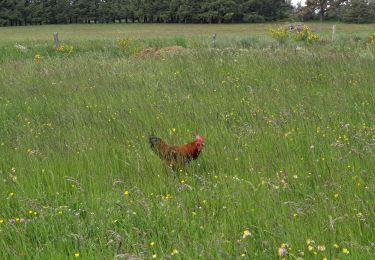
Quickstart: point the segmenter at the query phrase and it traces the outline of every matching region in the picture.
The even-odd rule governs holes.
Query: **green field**
[[[337,42],[330,42],[330,24],[310,24],[321,37],[322,42],[310,44],[290,40],[281,45],[270,37],[268,30],[275,25],[85,25],[0,28],[0,259],[251,259],[375,259],[375,141],[375,47],[367,42],[368,33],[374,32],[374,25],[337,25]],[[191,163],[183,172],[173,173],[149,148],[148,136],[153,133],[175,144],[191,141],[198,132],[206,138],[206,145],[199,159]],[[55,51],[51,34],[58,30],[64,48]],[[215,48],[211,48],[210,34],[219,33]]]

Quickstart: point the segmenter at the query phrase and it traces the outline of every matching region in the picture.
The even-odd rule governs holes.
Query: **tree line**
[[[316,19],[321,21],[326,20],[336,20],[345,22],[356,23],[366,23],[375,21],[375,0],[306,0],[306,6],[297,5],[295,12],[298,19],[303,20],[309,20]]]
[[[75,23],[103,23],[126,22],[157,23],[219,23],[242,22],[257,22],[272,21],[285,18],[291,9],[291,5],[282,0],[208,0],[204,1],[196,0],[0,0],[0,24],[13,26],[17,25],[40,24]]]
[[[0,0],[0,26],[14,26],[40,24],[88,23],[120,23],[124,22],[151,23],[243,23],[275,21],[293,17],[298,20],[319,19],[336,19],[351,22],[367,22],[375,20],[375,0],[307,0],[306,5],[293,8],[289,0],[184,0]]]

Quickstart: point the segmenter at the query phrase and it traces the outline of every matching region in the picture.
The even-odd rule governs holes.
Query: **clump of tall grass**
[[[74,50],[74,46],[73,45],[65,44],[61,44],[57,49],[56,47],[56,51],[63,54],[68,55],[72,54]]]
[[[373,45],[375,45],[375,32],[374,32],[370,34],[369,34],[368,38],[368,42]]]
[[[189,47],[188,44],[188,39],[187,39],[183,37],[165,37],[163,38],[158,38],[144,39],[140,40],[145,46],[155,48],[160,48],[174,46],[179,46],[185,48]]]
[[[139,41],[127,38],[123,38],[118,40],[117,43],[120,49],[124,51],[125,53],[129,55],[133,55],[142,51],[143,47]]]

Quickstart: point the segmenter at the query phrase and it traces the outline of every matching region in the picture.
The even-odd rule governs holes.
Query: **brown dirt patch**
[[[151,47],[145,48],[140,52],[134,55],[135,57],[140,58],[151,56],[159,56],[163,54],[171,54],[180,53],[188,50],[189,49],[179,46],[169,46],[171,47],[157,48]]]

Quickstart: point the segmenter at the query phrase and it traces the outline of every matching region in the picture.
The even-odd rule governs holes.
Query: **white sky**
[[[301,2],[303,7],[305,4],[305,0],[291,0],[292,5],[295,6],[296,6],[298,2]]]

